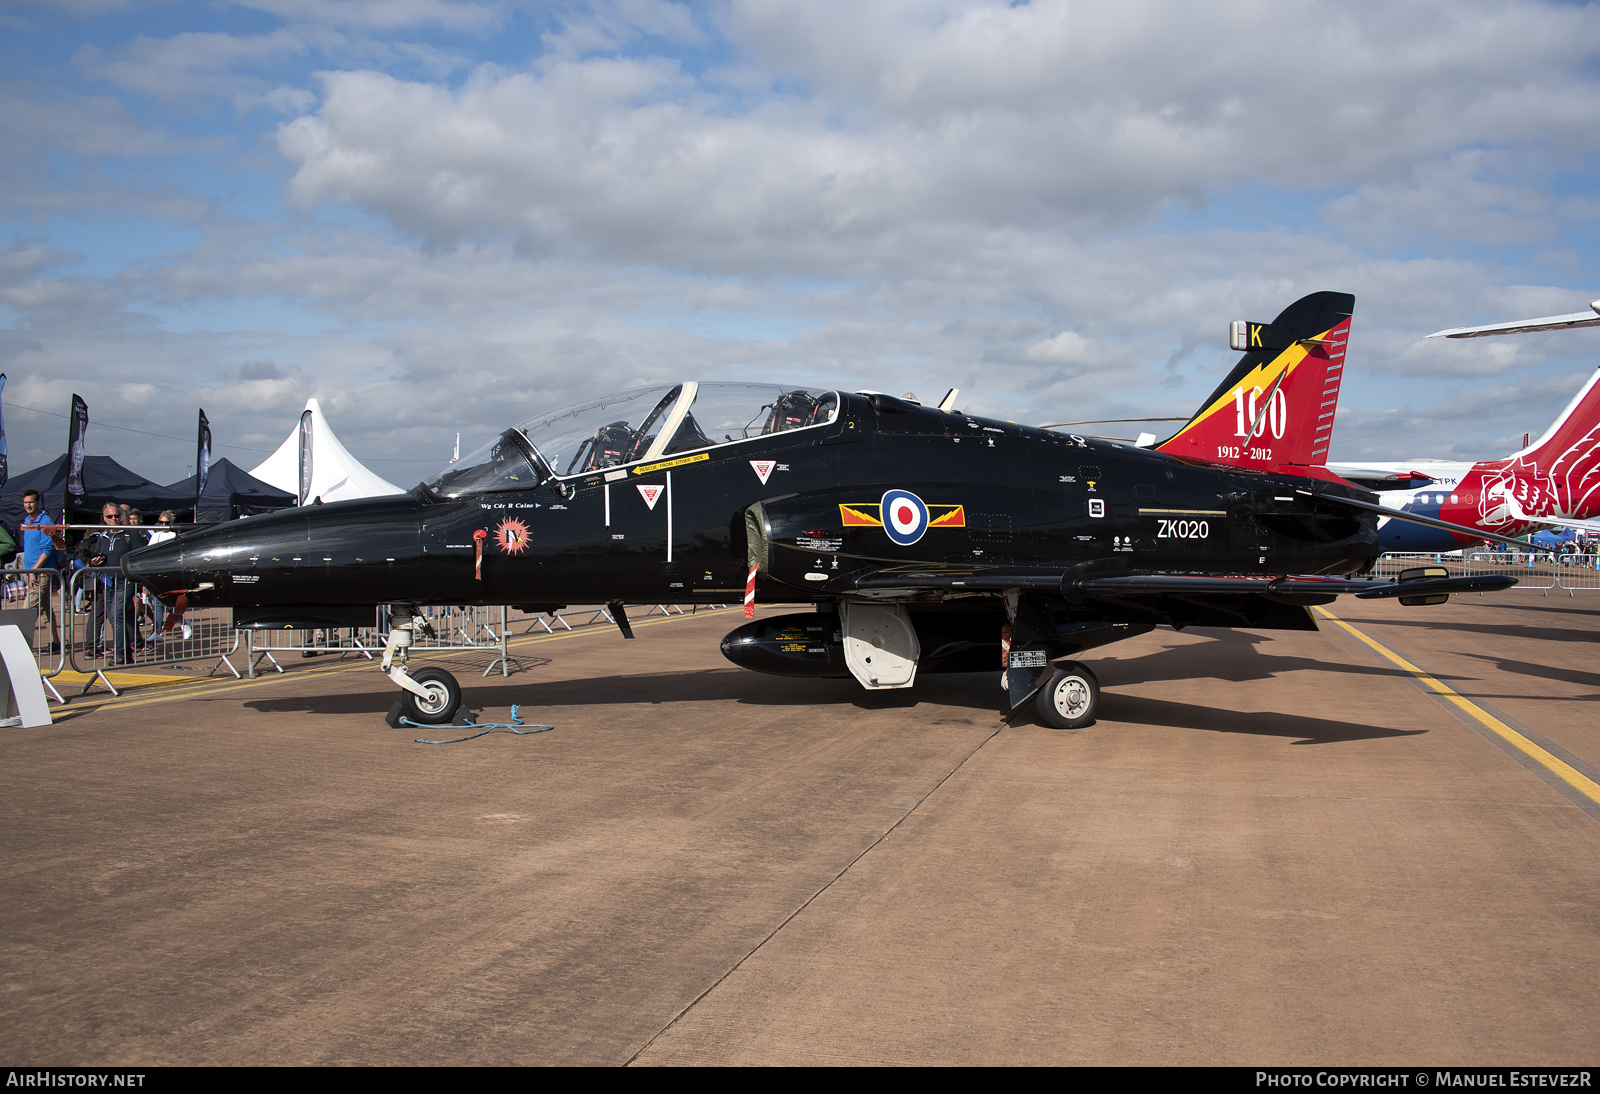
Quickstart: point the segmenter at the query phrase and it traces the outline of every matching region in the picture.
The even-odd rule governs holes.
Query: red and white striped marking
[[[758,567],[750,570],[747,579],[744,601],[744,618],[753,620],[755,613],[755,585]]]

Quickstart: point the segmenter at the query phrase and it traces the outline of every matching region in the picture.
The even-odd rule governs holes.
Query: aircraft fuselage
[[[1236,574],[1343,573],[1364,569],[1379,550],[1372,522],[1341,511],[1320,512],[1294,489],[1306,481],[1286,474],[1248,473],[1105,440],[1072,436],[876,396],[841,394],[833,421],[531,484],[527,487],[445,498],[422,486],[408,495],[310,506],[197,531],[130,556],[126,571],[161,595],[187,589],[191,606],[358,605],[404,602],[542,606],[609,601],[700,603],[736,600],[744,595],[754,535],[762,544],[757,599],[779,602],[849,597],[860,574],[898,567],[967,570],[1074,567]],[[883,511],[892,491],[910,494],[898,511]],[[746,518],[759,502],[759,528]]]

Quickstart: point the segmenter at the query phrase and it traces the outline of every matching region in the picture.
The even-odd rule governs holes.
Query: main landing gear
[[[1100,695],[1100,686],[1096,677],[1088,667],[1078,662],[1064,662],[1053,666],[1038,690],[1035,700],[1036,713],[1043,724],[1054,729],[1077,729],[1094,723]]]
[[[381,668],[404,691],[386,718],[390,725],[399,728],[401,718],[424,725],[444,725],[452,721],[461,703],[461,688],[454,676],[445,670],[430,666],[411,674],[405,666],[406,654],[412,644],[415,631],[419,629],[430,638],[435,635],[432,625],[410,605],[396,605],[390,613],[394,622],[386,643]]]

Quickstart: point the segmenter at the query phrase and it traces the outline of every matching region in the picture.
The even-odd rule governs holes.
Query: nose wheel
[[[1092,724],[1095,720],[1100,694],[1100,686],[1096,677],[1087,666],[1076,662],[1068,662],[1054,667],[1038,691],[1035,701],[1036,712],[1045,726],[1057,729],[1076,729]]]
[[[449,724],[453,719],[461,703],[461,688],[454,676],[446,671],[435,667],[425,667],[410,675],[426,694],[418,694],[408,690],[403,693],[401,700],[404,716],[414,722],[430,725]]]

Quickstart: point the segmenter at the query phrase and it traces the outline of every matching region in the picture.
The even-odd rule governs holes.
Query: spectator
[[[111,569],[119,567],[123,557],[140,544],[135,542],[130,534],[118,527],[122,522],[122,509],[112,502],[103,506],[103,523],[111,526],[88,537],[80,549],[90,566],[107,568],[107,572],[96,575],[96,592],[91,609],[88,640],[92,656],[102,656],[104,652],[104,627],[109,618],[116,662],[125,663],[133,661],[133,639],[138,633],[134,616],[133,583],[122,574]]]
[[[133,592],[133,603],[135,618],[135,628],[133,645],[135,649],[142,649],[145,645],[143,621],[150,618],[155,626],[159,626],[159,621],[155,620],[149,606],[150,594],[135,585]],[[130,529],[128,533],[136,548],[149,545],[151,533],[142,528],[144,522],[142,511],[135,507],[124,507],[126,511],[125,520]]]
[[[146,591],[141,594],[150,611],[153,622],[152,642],[165,638],[165,623],[166,607],[153,593]],[[176,513],[170,509],[161,513],[157,521],[159,528],[149,534],[148,544],[152,546],[175,538]],[[185,623],[185,633],[189,629]]]
[[[22,500],[25,516],[22,523],[23,541],[23,568],[59,570],[60,563],[55,540],[50,533],[42,529],[52,522],[42,506],[42,497],[39,491],[31,489],[24,493]],[[60,653],[60,625],[55,613],[52,594],[57,583],[47,574],[30,574],[27,578],[29,585],[25,607],[36,607],[49,622],[51,636],[50,653]]]

